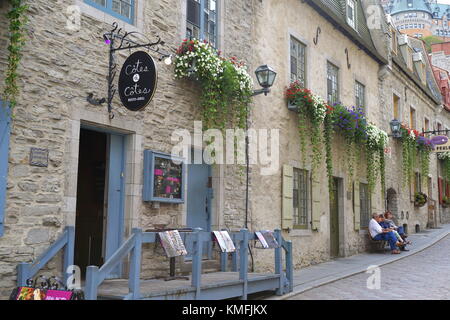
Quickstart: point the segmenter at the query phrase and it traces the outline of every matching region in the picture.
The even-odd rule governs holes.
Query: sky
[[[439,3],[446,4],[450,4],[450,0],[438,0],[437,2]]]

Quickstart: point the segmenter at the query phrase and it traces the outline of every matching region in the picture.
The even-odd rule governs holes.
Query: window
[[[292,82],[297,81],[303,86],[301,87],[306,87],[306,46],[291,36],[290,42],[291,41],[290,57],[291,79]]]
[[[418,172],[416,172],[414,176],[414,179],[413,184],[414,182],[413,189],[413,197],[417,192],[421,192],[423,190],[421,189],[422,183],[422,177],[420,173]]]
[[[416,112],[414,108],[410,107],[410,123],[409,125],[411,129],[416,129]]]
[[[356,4],[355,0],[347,0],[347,23],[354,28],[356,27],[356,12],[355,10]]]
[[[430,127],[430,123],[429,119],[425,118],[424,119],[424,131],[429,131]]]
[[[296,168],[294,168],[293,173],[293,201],[294,213],[293,211],[294,219],[294,228],[301,229],[308,229],[308,171]]]
[[[394,94],[393,97],[393,113],[394,119],[400,120],[399,106],[400,98],[398,96]]]
[[[357,107],[361,107],[365,114],[365,86],[359,82],[357,80],[355,83],[355,106]]]
[[[332,64],[328,62],[327,65],[327,95],[328,103],[333,104],[338,103],[339,101],[339,96],[338,77],[339,68],[337,67]]]
[[[134,24],[134,16],[135,0],[83,0],[88,4],[113,16],[120,19],[126,21],[127,23]]]
[[[370,220],[371,203],[370,199],[370,195],[369,191],[368,184],[360,183],[359,194],[360,192],[360,222],[361,228],[367,228]]]
[[[391,31],[391,40],[392,52],[396,54],[397,54],[397,49],[398,45],[397,40],[397,35],[395,29],[392,28]]]
[[[217,48],[218,34],[217,20],[218,16],[217,0],[187,0],[187,19],[186,38],[193,39],[205,40],[213,46]]]

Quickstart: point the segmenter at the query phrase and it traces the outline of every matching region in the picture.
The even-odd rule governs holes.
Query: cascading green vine
[[[418,164],[419,164],[422,177],[427,177],[429,173],[429,169],[430,155],[432,147],[432,143],[431,140],[426,138],[416,130],[410,129],[403,124],[401,125],[402,155],[403,187],[411,185],[412,179],[414,175],[414,170]],[[423,179],[425,186],[428,182],[428,179]]]
[[[379,151],[379,166],[380,178],[382,194],[384,196],[386,193],[386,186],[385,169],[386,165],[385,152],[384,148],[380,148]]]
[[[428,177],[429,173],[430,153],[431,153],[429,149],[427,148],[420,147],[418,148],[420,163],[420,169],[422,177]],[[425,187],[426,187],[428,183],[428,179],[424,178],[426,179],[421,180],[424,182]]]
[[[442,170],[443,176],[446,181],[450,181],[450,152],[441,152],[443,153],[438,153],[438,159],[441,160],[442,166]]]
[[[313,152],[312,155],[313,171],[319,166],[322,150],[322,144],[325,144],[325,159],[330,189],[332,187],[333,169],[332,139],[335,132],[339,132],[344,139],[346,147],[344,160],[348,175],[349,186],[353,183],[354,172],[359,170],[359,161],[361,157],[361,150],[365,150],[367,158],[367,172],[369,187],[371,193],[375,188],[376,181],[379,174],[383,191],[385,187],[385,157],[384,150],[387,144],[387,134],[372,124],[368,123],[362,108],[348,108],[340,104],[328,105],[319,97],[312,94],[310,90],[303,88],[298,82],[294,82],[286,89],[286,97],[291,105],[296,106],[299,114],[299,125],[300,147],[303,158],[306,148],[305,131],[309,132]],[[307,118],[311,127],[307,129],[306,120]]]
[[[25,13],[29,5],[25,5],[23,0],[9,0],[11,8],[7,15],[10,22],[9,29],[9,44],[7,48],[8,52],[9,52],[7,60],[8,63],[5,76],[5,86],[3,94],[4,101],[9,101],[11,108],[15,107],[17,103],[17,98],[19,93],[19,89],[17,84],[18,76],[17,70],[22,56],[22,51],[25,44],[25,26],[28,20]]]
[[[307,129],[306,116],[303,112],[299,112],[298,115],[298,130],[299,136],[300,148],[302,163],[303,167],[305,167],[306,163],[306,135]]]
[[[328,182],[329,188],[331,191],[333,180],[332,182],[333,173],[333,169],[332,146],[332,139],[334,131],[333,128],[333,124],[332,119],[331,110],[328,110],[324,120],[324,133],[323,131],[326,156],[326,166],[328,178]]]
[[[306,133],[309,133],[310,142],[312,147],[311,159],[312,169],[312,173],[317,173],[317,170],[320,165],[322,157],[322,125],[324,121],[326,110],[327,110],[325,101],[312,94],[310,90],[303,88],[301,84],[297,81],[290,84],[286,92],[286,98],[297,107],[298,117],[298,124],[301,155],[303,163],[305,166],[306,158]],[[307,128],[309,122],[310,127]]]
[[[200,41],[196,39],[190,40],[185,39],[177,51],[175,62],[175,77],[179,79],[193,77],[200,82],[202,88],[200,100],[201,100],[203,129],[218,129],[223,131],[227,126],[245,129],[249,103],[250,105],[251,100],[253,84],[250,76],[247,72],[244,64],[240,62],[234,57],[227,59],[220,57],[220,52],[218,52],[208,43]]]

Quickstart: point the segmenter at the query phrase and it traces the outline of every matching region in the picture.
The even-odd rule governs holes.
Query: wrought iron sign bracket
[[[445,129],[443,130],[439,130],[423,131],[422,129],[422,133],[423,135],[427,134],[431,134],[434,135],[444,133],[447,135],[450,131],[450,129]]]
[[[88,102],[94,105],[100,105],[107,101],[107,108],[111,121],[114,117],[114,114],[112,110],[112,102],[117,90],[114,84],[114,82],[117,72],[117,66],[115,52],[123,50],[129,50],[141,48],[145,48],[153,53],[158,55],[158,60],[161,61],[166,58],[171,56],[171,54],[161,51],[160,48],[165,44],[158,35],[157,40],[153,42],[150,41],[146,43],[140,43],[134,40],[130,39],[131,36],[136,35],[140,35],[147,39],[148,39],[144,34],[135,31],[131,32],[126,32],[119,28],[117,22],[113,22],[111,31],[103,34],[103,38],[106,44],[109,44],[109,56],[108,81],[108,91],[107,98],[95,99],[93,97],[93,93],[90,93],[87,98]]]
[[[349,52],[348,48],[345,48],[345,52],[347,61],[347,68],[350,69],[351,67],[350,61],[349,58]]]
[[[321,33],[321,28],[319,27],[317,27],[315,39],[314,37],[313,41],[316,46],[318,44],[319,36]]]

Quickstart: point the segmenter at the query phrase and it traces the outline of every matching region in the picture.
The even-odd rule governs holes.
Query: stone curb
[[[324,278],[313,281],[309,284],[303,284],[298,285],[299,289],[295,291],[295,283],[294,286],[294,291],[288,294],[282,296],[276,297],[270,297],[263,300],[285,300],[294,296],[330,283],[338,281],[367,271],[367,266],[362,267],[358,266],[351,271],[337,275],[324,276]],[[430,241],[430,242],[417,248],[412,251],[406,252],[400,255],[395,255],[376,265],[383,266],[398,261],[405,258],[416,254],[432,246],[450,234],[450,229],[446,229],[434,237]]]

